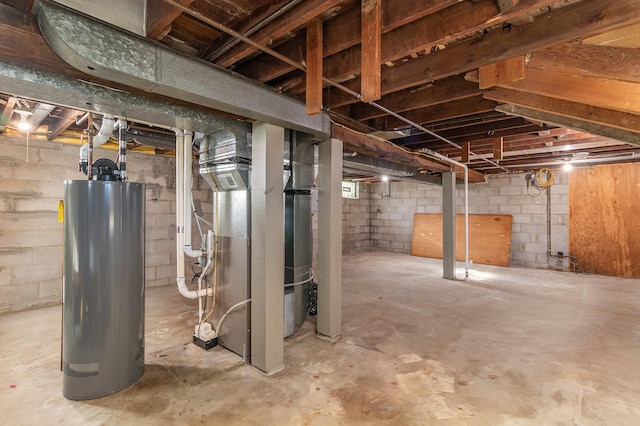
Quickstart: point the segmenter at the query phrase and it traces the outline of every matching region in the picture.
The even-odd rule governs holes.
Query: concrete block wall
[[[371,220],[370,201],[369,184],[359,184],[359,199],[352,199],[342,198],[342,205],[343,210],[342,219],[342,234],[343,252],[344,254],[368,251],[371,249]]]
[[[14,311],[60,303],[62,294],[63,242],[63,223],[58,222],[58,202],[63,199],[63,181],[69,179],[83,179],[84,175],[77,171],[78,146],[31,140],[29,146],[27,163],[27,149],[25,139],[0,136],[0,312]],[[176,264],[175,241],[175,162],[173,157],[153,156],[132,152],[127,156],[129,181],[146,183],[146,286],[156,286],[175,283]],[[212,205],[212,195],[206,184],[199,179],[194,184],[194,196],[196,205],[204,215],[211,215]],[[95,149],[95,157],[115,158],[116,152],[112,150]],[[197,247],[200,237],[193,237],[193,244]]]
[[[487,177],[487,183],[469,184],[469,212],[473,214],[511,214],[513,219],[511,253],[511,264],[529,267],[567,269],[567,262],[547,261],[546,191],[527,187],[525,174],[517,174],[491,175]],[[390,182],[371,185],[371,231],[372,249],[408,253],[410,252],[413,227],[413,214],[418,213],[442,213],[442,187],[435,185],[402,182]],[[568,174],[557,170],[554,174],[554,183],[551,189],[551,218],[552,252],[568,254]],[[464,201],[463,185],[458,185],[456,191],[457,213],[463,213]]]

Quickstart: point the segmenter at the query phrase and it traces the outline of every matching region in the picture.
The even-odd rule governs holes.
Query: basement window
[[[355,182],[343,181],[342,184],[342,198],[353,199],[359,199],[359,183]]]

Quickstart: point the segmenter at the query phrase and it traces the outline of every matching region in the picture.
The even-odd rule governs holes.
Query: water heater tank
[[[144,285],[145,189],[143,184],[125,182],[81,180],[83,181],[65,181],[64,210],[64,269],[62,354],[63,364],[63,396],[75,400],[93,399],[114,393],[135,383],[144,373]]]

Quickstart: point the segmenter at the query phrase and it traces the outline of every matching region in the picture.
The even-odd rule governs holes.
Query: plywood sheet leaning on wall
[[[469,217],[469,258],[475,263],[509,267],[510,259],[512,220],[512,215],[494,215],[472,214]],[[414,214],[414,222],[411,255],[425,257],[441,259],[443,257],[442,240],[443,227],[442,214]],[[456,215],[456,260],[465,261],[464,215]]]
[[[603,165],[587,168],[577,168],[572,171],[569,181],[569,246],[571,253],[577,257],[579,271],[598,274],[622,277],[640,278],[640,164]]]

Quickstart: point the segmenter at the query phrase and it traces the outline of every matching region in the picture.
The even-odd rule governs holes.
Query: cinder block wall
[[[367,251],[371,251],[371,217],[369,185],[365,184],[359,184],[359,199],[349,199],[343,198],[342,206],[343,210],[342,218],[342,235],[343,253],[347,254]]]
[[[84,175],[77,171],[78,146],[30,140],[27,160],[26,139],[0,137],[0,312],[19,310],[61,303],[63,255],[63,224],[58,222],[58,203],[63,197],[63,181],[69,179],[83,179]],[[175,283],[176,264],[175,245],[175,162],[173,157],[153,156],[131,152],[128,156],[128,174],[131,182],[141,182],[146,184],[146,286],[157,286]],[[212,204],[212,194],[205,182],[198,179],[194,182],[194,197],[196,206],[206,216],[211,216]],[[115,158],[116,154],[113,150],[96,149],[95,157]],[[199,237],[193,236],[193,245],[199,249]]]
[[[511,264],[529,267],[542,268],[552,267],[562,269],[568,268],[566,262],[547,262],[546,192],[527,187],[524,174],[489,175],[486,183],[469,184],[469,212],[477,214],[509,214],[513,216],[511,255]],[[442,213],[442,187],[434,185],[403,182],[391,182],[390,188],[387,183],[372,184],[370,189],[371,211],[371,250],[403,252],[410,253],[413,226],[413,214],[418,213]],[[551,214],[552,252],[568,253],[568,174],[559,171],[554,174],[554,184],[551,188]],[[458,185],[456,192],[457,212],[463,213],[464,198],[463,185]]]

